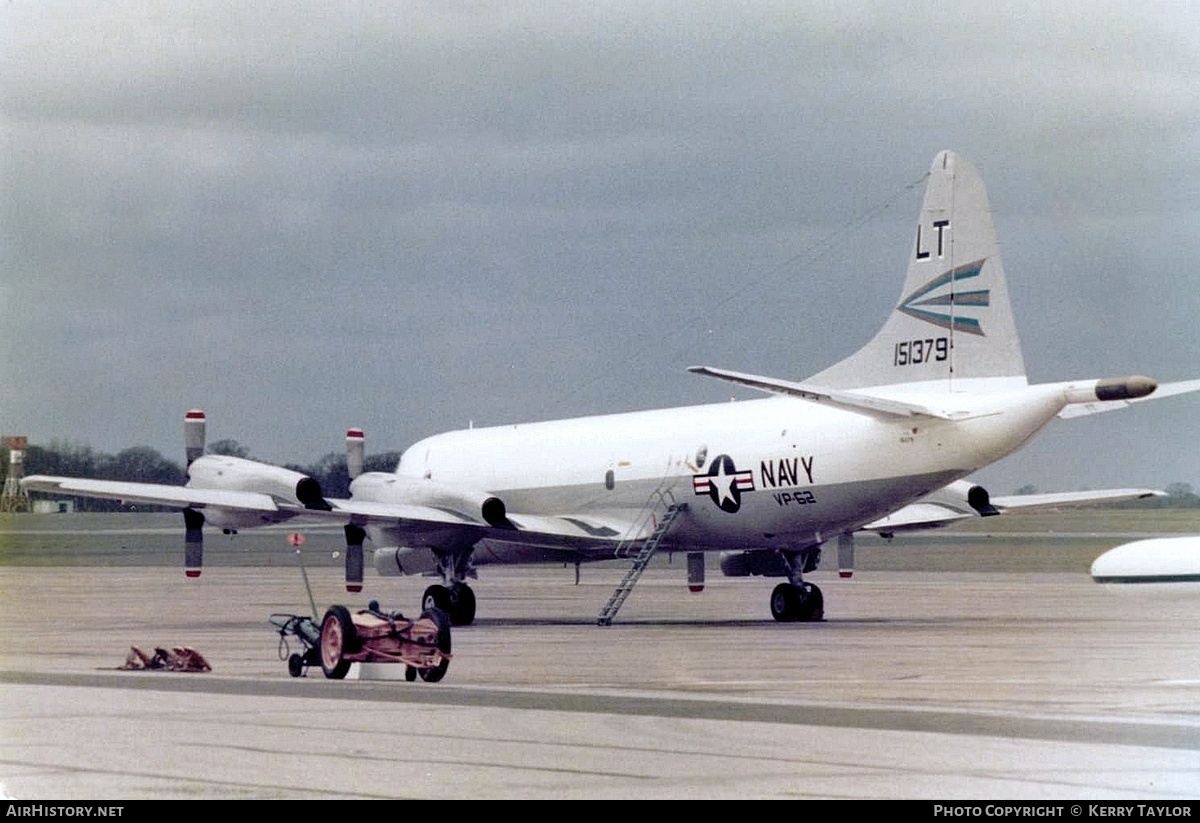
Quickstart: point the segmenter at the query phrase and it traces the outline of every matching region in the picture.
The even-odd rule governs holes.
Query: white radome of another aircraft
[[[1089,573],[1096,582],[1126,589],[1200,589],[1200,535],[1143,539],[1120,545],[1104,553],[1093,562]]]

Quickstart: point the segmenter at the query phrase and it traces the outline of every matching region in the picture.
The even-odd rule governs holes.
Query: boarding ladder
[[[598,626],[609,626],[620,608],[631,592],[676,518],[687,509],[687,503],[676,503],[670,492],[661,489],[654,491],[647,503],[643,515],[651,517],[661,510],[661,516],[656,519],[656,524],[651,534],[644,539],[632,538],[621,541],[614,551],[614,557],[625,558],[634,557],[633,563],[598,616],[597,622]]]

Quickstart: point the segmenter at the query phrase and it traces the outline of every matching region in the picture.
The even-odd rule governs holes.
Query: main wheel
[[[438,609],[448,613],[451,608],[451,595],[450,590],[445,586],[440,584],[436,584],[428,587],[423,594],[421,607],[423,612]]]
[[[823,593],[815,584],[805,583],[802,588],[802,597],[799,607],[798,619],[807,622],[817,622],[823,620],[824,614]]]
[[[320,661],[323,672],[328,679],[344,679],[349,669],[351,662],[345,659],[345,654],[357,651],[357,634],[348,610],[344,606],[336,605],[328,609],[323,620],[320,637]]]
[[[431,618],[437,626],[438,631],[437,638],[437,648],[446,654],[451,653],[451,622],[449,616],[440,609],[435,608],[426,611],[421,615],[422,619]],[[421,678],[427,682],[438,682],[445,676],[450,662],[449,659],[442,659],[437,666],[419,671]]]
[[[458,582],[449,587],[449,598],[450,602],[448,611],[452,626],[463,626],[473,624],[476,612],[476,598],[472,589],[466,583]]]
[[[770,608],[773,618],[779,622],[792,622],[798,619],[800,607],[800,596],[796,587],[789,583],[780,583],[774,589],[770,598]]]

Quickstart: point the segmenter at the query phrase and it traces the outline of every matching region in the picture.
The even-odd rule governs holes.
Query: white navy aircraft
[[[393,473],[362,472],[362,431],[348,434],[351,499],[328,499],[313,479],[279,467],[204,452],[203,412],[187,413],[188,481],[184,487],[40,476],[23,480],[29,490],[181,507],[185,520],[185,562],[188,575],[200,574],[203,525],[231,530],[301,518],[339,522],[345,527],[347,587],[361,590],[364,542],[370,537],[376,570],[384,575],[438,574],[443,581],[426,589],[424,606],[439,606],[459,625],[472,623],[477,606],[468,581],[479,564],[630,559],[630,570],[597,620],[608,624],[654,553],[686,552],[692,587],[702,586],[705,553],[719,553],[725,574],[781,576],[767,602],[776,621],[820,621],[825,613],[822,592],[805,577],[816,568],[823,545],[834,540],[845,572],[852,566],[853,533],[863,530],[885,533],[998,512],[986,492],[962,479],[1019,448],[1054,419],[1124,407],[1155,392],[1155,381],[1137,376],[1031,385],[1027,380],[985,189],[974,166],[947,150],[933,158],[900,300],[874,339],[848,358],[800,382],[705,367],[690,370],[766,393],[762,399],[453,431],[412,444]],[[1200,389],[1200,380],[1160,387],[1156,396]]]

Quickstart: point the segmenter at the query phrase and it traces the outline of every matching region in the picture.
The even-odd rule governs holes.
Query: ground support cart
[[[330,606],[319,625],[309,617],[286,614],[274,614],[269,618],[280,634],[280,656],[287,659],[289,673],[294,677],[302,676],[308,667],[318,665],[328,679],[343,679],[354,662],[404,664],[406,680],[413,681],[419,676],[427,682],[438,682],[445,676],[451,657],[450,619],[446,613],[436,608],[426,611],[416,620],[409,619],[397,612],[380,611],[373,603],[373,607],[351,613],[345,606]],[[286,639],[290,636],[298,638],[305,649],[304,654],[290,653]]]

